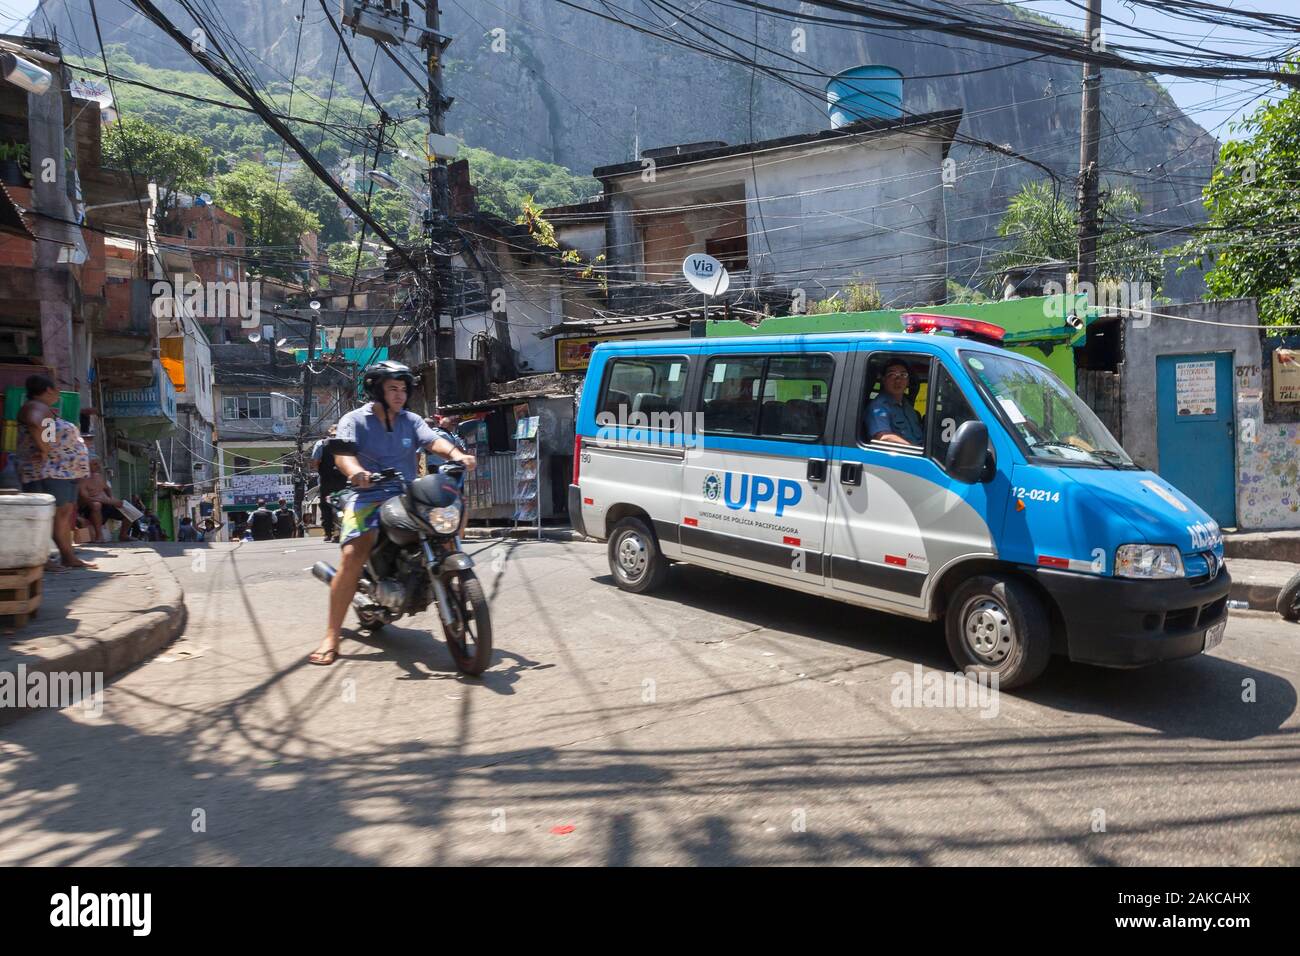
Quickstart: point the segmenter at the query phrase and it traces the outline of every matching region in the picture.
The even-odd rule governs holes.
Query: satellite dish
[[[720,295],[728,291],[730,279],[729,274],[723,265],[715,258],[706,254],[693,254],[686,257],[683,263],[682,270],[686,279],[697,291],[710,296]]]
[[[248,340],[253,343],[258,343],[261,339],[261,334],[257,332],[251,332],[248,336]]]
[[[282,347],[288,342],[287,338],[280,338],[276,343],[276,347]]]
[[[320,311],[321,305],[319,301],[313,299],[309,304],[310,308],[315,311]]]

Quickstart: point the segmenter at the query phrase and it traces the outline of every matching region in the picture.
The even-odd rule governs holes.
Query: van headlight
[[[444,535],[454,534],[459,527],[462,511],[461,505],[457,503],[444,507],[433,507],[424,512],[423,518],[436,533]]]
[[[1184,569],[1179,551],[1176,547],[1165,545],[1127,544],[1117,548],[1114,575],[1120,577],[1155,579],[1184,577]]]

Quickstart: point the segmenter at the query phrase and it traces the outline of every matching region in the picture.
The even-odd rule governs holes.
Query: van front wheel
[[[609,565],[614,578],[620,588],[635,593],[648,592],[662,585],[667,573],[667,563],[652,532],[641,520],[634,518],[624,518],[616,524],[609,539],[608,550]]]
[[[999,688],[1009,689],[1030,683],[1044,671],[1051,657],[1051,639],[1049,618],[1041,600],[1027,585],[1014,579],[991,576],[975,576],[958,587],[949,600],[945,623],[948,647],[956,664],[968,674],[997,673]]]

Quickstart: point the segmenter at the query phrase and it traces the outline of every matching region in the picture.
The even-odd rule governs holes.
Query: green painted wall
[[[853,313],[834,313],[819,315],[798,315],[765,319],[757,327],[737,320],[706,322],[706,337],[829,333],[859,331],[900,332],[904,329],[900,316],[909,312],[949,315],[989,322],[1006,330],[1004,347],[1042,362],[1054,371],[1072,389],[1075,384],[1073,347],[1082,346],[1086,337],[1086,325],[1094,316],[1086,310],[1086,296],[1031,297],[979,304],[949,305]],[[1085,328],[1074,329],[1066,321],[1066,314],[1085,316]]]

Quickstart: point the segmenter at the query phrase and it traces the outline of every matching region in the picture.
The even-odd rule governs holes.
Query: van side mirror
[[[959,426],[953,439],[948,447],[945,462],[945,467],[948,473],[958,480],[971,484],[981,482],[988,477],[986,466],[990,448],[987,426],[980,420],[969,420]]]

